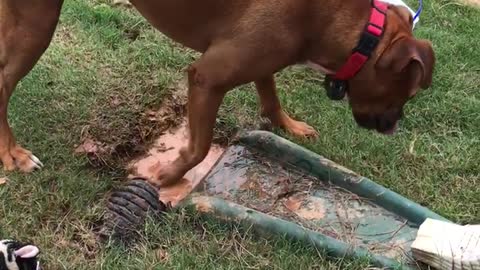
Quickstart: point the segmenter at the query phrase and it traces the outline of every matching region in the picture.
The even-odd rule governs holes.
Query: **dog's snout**
[[[389,110],[381,114],[356,113],[354,113],[354,118],[357,123],[362,127],[370,130],[374,129],[381,133],[390,134],[394,132],[396,128],[398,122],[403,115],[403,111],[401,110]]]
[[[376,120],[374,116],[367,114],[360,114],[354,113],[354,118],[355,120],[358,124],[360,126],[367,129],[375,129],[376,127]]]
[[[387,117],[383,116],[379,116],[377,120],[376,130],[381,133],[390,133],[389,131],[393,130],[395,127],[398,120],[399,119],[394,119]]]

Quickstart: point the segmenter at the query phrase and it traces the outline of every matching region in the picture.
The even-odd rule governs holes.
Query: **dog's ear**
[[[402,38],[391,44],[389,48],[386,49],[377,62],[376,66],[381,69],[393,72],[396,77],[402,74],[407,74],[413,84],[425,89],[431,86],[432,80],[433,69],[435,62],[435,57],[432,45],[429,41],[423,40],[417,40],[413,38]],[[413,87],[412,90],[418,87]],[[409,93],[412,95],[416,93]]]

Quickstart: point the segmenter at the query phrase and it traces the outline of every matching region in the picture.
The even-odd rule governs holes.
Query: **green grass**
[[[41,246],[46,269],[205,269],[363,269],[366,262],[327,261],[317,251],[284,241],[259,238],[230,226],[224,226],[182,212],[172,213],[163,225],[148,226],[146,240],[133,252],[99,246],[92,231],[101,214],[104,195],[114,186],[124,181],[123,160],[141,151],[135,145],[147,143],[166,127],[164,123],[150,122],[143,113],[158,106],[172,95],[172,86],[184,76],[183,71],[198,55],[179,46],[152,29],[135,11],[109,7],[95,0],[66,0],[58,31],[52,45],[36,67],[20,84],[11,101],[10,122],[20,143],[35,153],[47,166],[41,171],[27,175],[15,173],[8,175],[10,182],[0,187],[0,238],[11,237],[32,241]],[[416,35],[433,41],[438,60],[432,88],[422,92],[408,104],[400,132],[395,137],[387,137],[357,128],[347,104],[327,100],[318,76],[302,67],[289,68],[277,76],[283,104],[288,112],[314,126],[320,133],[319,139],[311,142],[297,142],[382,184],[459,223],[480,223],[480,53],[477,48],[480,11],[445,1],[427,1]],[[249,85],[230,93],[221,109],[216,134],[227,135],[237,128],[253,129],[258,125],[257,102],[253,88]],[[74,154],[74,149],[86,137],[104,143],[107,151],[94,160]]]

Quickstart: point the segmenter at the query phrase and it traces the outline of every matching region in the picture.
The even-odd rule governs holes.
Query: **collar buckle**
[[[354,52],[358,52],[365,56],[370,57],[372,53],[378,44],[380,39],[376,36],[366,31],[364,31],[361,36],[361,37],[357,46],[354,50]]]

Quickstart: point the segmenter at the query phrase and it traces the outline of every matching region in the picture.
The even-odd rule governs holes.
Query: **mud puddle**
[[[169,130],[158,138],[145,156],[132,162],[129,167],[129,171],[132,171],[131,177],[139,176],[150,179],[155,177],[155,172],[162,167],[166,166],[177,158],[179,154],[179,150],[188,143],[188,132],[186,120],[184,121],[177,127]],[[193,191],[216,163],[223,153],[225,149],[218,145],[213,144],[208,155],[202,162],[187,173],[182,180],[173,186],[160,189],[159,194],[160,200],[165,203],[169,203],[173,206],[175,206]]]

